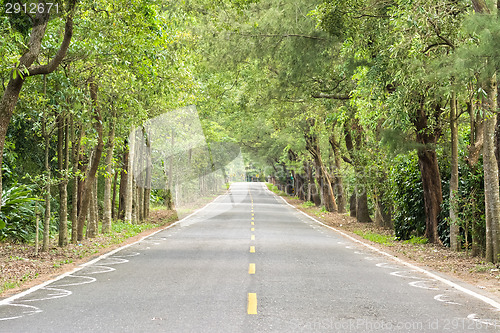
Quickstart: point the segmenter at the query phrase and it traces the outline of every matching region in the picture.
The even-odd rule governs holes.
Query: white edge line
[[[214,202],[220,197],[225,195],[228,193],[223,193],[225,194],[220,195],[200,209],[196,210],[192,213],[178,221],[175,222],[165,227],[134,242],[123,246],[102,255],[92,260],[82,264],[71,271],[58,276],[55,278],[48,281],[42,283],[27,290],[7,298],[0,301],[0,305],[7,305],[15,300],[25,296],[34,292],[50,284],[60,280],[80,270],[112,255],[120,251],[138,243],[149,237],[151,237],[158,233],[173,227],[196,214],[197,214],[206,208]]]
[[[357,239],[338,229],[325,224],[303,212],[287,202],[283,197],[279,197],[283,200],[283,202],[301,213],[317,223],[334,231],[349,239],[366,247],[395,261],[401,264],[420,272],[462,292],[478,299],[492,306],[498,310],[500,310],[500,303],[499,303],[492,299],[483,295],[477,293],[458,284],[451,281],[405,261],[379,249],[371,245]]]

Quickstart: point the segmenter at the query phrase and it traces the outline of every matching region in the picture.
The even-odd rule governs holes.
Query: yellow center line
[[[255,246],[250,246],[250,253],[255,253]]]
[[[250,218],[253,220],[254,220],[254,217]]]
[[[248,273],[251,274],[255,274],[255,263],[250,263],[249,265],[249,269]]]
[[[254,222],[251,222],[251,225],[255,225]]]
[[[251,235],[251,240],[255,240],[255,235]]]
[[[248,293],[248,302],[247,313],[250,314],[257,314],[257,298],[256,293]]]
[[[250,214],[253,216],[254,216],[254,213]]]
[[[255,231],[255,228],[251,228],[251,231]]]

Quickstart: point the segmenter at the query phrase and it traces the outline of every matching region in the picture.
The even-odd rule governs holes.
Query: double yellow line
[[[257,294],[255,293],[248,293],[247,314],[252,315],[256,315],[257,313]],[[255,226],[254,219],[254,214],[253,199],[250,193],[251,205],[251,224],[252,226],[251,231],[253,232],[255,231],[254,224]],[[256,267],[255,263],[250,263],[249,266],[248,272],[250,275],[254,275],[256,270]],[[250,253],[255,253],[255,246],[253,245],[251,246],[250,247]],[[251,241],[255,241],[255,236],[252,232],[251,239]]]

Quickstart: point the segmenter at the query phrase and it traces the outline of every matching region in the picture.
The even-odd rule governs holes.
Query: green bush
[[[32,190],[29,186],[22,184],[15,184],[2,192],[2,204],[0,212],[0,240],[8,239],[13,241],[24,242],[28,242],[35,231],[34,225],[35,213],[35,203],[38,199],[33,196]]]
[[[418,158],[415,151],[407,155],[400,155],[395,159],[390,171],[391,194],[394,210],[393,218],[394,222],[394,229],[396,237],[401,240],[406,240],[410,239],[412,235],[421,236],[425,234],[425,216],[423,191],[420,170],[418,166]]]
[[[302,207],[307,208],[309,208],[315,206],[315,204],[314,203],[310,201],[305,201],[307,202],[302,203]]]

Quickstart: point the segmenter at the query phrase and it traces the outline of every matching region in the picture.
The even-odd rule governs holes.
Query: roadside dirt
[[[320,221],[328,225],[347,233],[351,236],[397,257],[431,271],[444,274],[454,279],[461,280],[489,293],[497,300],[500,300],[500,272],[499,267],[492,264],[484,262],[483,258],[470,256],[467,252],[455,252],[446,247],[433,244],[411,244],[400,241],[394,240],[394,231],[379,227],[373,223],[361,223],[356,221],[356,219],[343,214],[321,212],[317,207],[304,208],[303,201],[293,198],[284,198],[291,204]],[[361,232],[364,234],[370,232],[387,236],[393,236],[389,245],[385,245],[362,238],[353,232]]]

